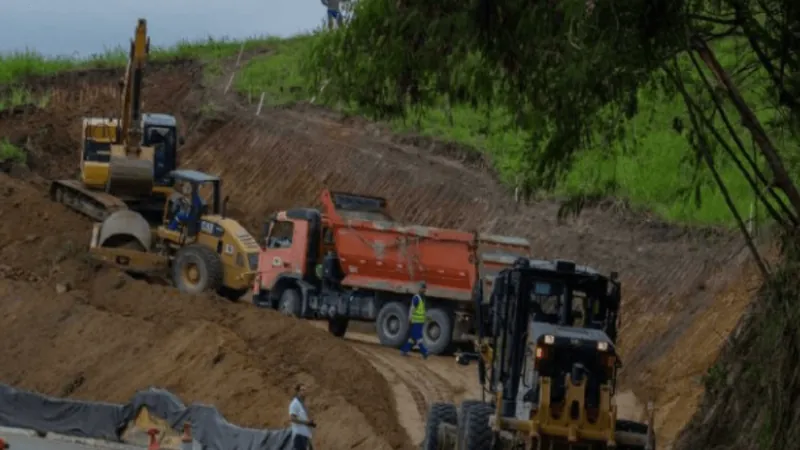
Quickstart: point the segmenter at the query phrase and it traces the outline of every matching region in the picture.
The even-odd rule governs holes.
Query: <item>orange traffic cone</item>
[[[147,433],[150,437],[148,446],[148,450],[159,450],[160,448],[159,442],[155,439],[158,434],[160,430],[153,428],[149,429]]]
[[[4,440],[5,439],[0,438],[0,450],[7,450],[9,447],[8,443]]]

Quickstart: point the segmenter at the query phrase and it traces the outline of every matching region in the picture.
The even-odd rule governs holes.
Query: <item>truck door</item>
[[[278,218],[272,221],[266,238],[265,247],[259,258],[259,271],[262,288],[271,290],[277,280],[283,275],[289,275],[299,278],[303,278],[308,244],[306,236],[308,232],[308,222],[300,220],[287,220]]]

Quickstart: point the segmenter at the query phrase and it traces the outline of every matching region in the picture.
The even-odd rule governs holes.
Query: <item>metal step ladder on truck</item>
[[[266,226],[253,289],[255,304],[280,310],[283,314],[307,318],[327,319],[330,333],[340,337],[344,335],[351,320],[375,323],[380,344],[399,348],[408,338],[410,301],[422,281],[426,282],[426,320],[423,337],[430,354],[441,354],[457,342],[468,342],[474,330],[473,293],[480,273],[484,274],[483,283],[490,287],[494,276],[522,256],[528,257],[532,249],[526,239],[396,223],[390,216],[386,199],[326,190],[320,196],[321,209],[300,208],[279,212],[271,217]]]
[[[606,277],[590,268],[565,261],[522,260],[497,276],[490,302],[478,309],[479,331],[475,354],[461,357],[462,365],[472,359],[478,360],[478,378],[483,390],[482,400],[464,400],[459,406],[449,403],[433,403],[428,413],[422,450],[655,450],[652,409],[647,423],[618,418],[615,401],[617,374],[621,364],[615,345],[619,323],[620,287],[616,274]]]

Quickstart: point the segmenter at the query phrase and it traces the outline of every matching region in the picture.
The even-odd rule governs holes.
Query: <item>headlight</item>
[[[545,335],[544,338],[544,343],[550,345],[554,344],[555,338],[553,335]]]
[[[608,349],[608,343],[606,342],[598,342],[597,345],[597,349],[600,351],[607,351]]]

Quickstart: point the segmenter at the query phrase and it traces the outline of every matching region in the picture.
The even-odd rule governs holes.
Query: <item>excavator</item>
[[[121,115],[117,118],[89,117],[82,120],[82,142],[79,180],[54,180],[50,187],[50,195],[52,199],[88,216],[97,221],[102,221],[115,211],[128,209],[141,213],[150,220],[161,221],[166,197],[171,194],[173,180],[168,174],[176,168],[178,146],[184,142],[177,135],[177,120],[169,114],[141,113],[144,70],[149,54],[149,41],[146,19],[139,19],[131,44],[128,64],[120,86]]]
[[[484,392],[481,400],[464,400],[459,407],[451,403],[433,403],[428,412],[423,450],[655,450],[652,410],[646,423],[618,418],[615,401],[617,372],[622,366],[615,347],[619,317],[620,284],[615,273],[607,277],[588,267],[561,260],[549,261],[520,258],[512,268],[502,270],[495,280],[488,304],[481,301],[480,287],[476,288],[478,333],[475,353],[457,355],[457,361],[463,365],[477,359],[478,376]]]

